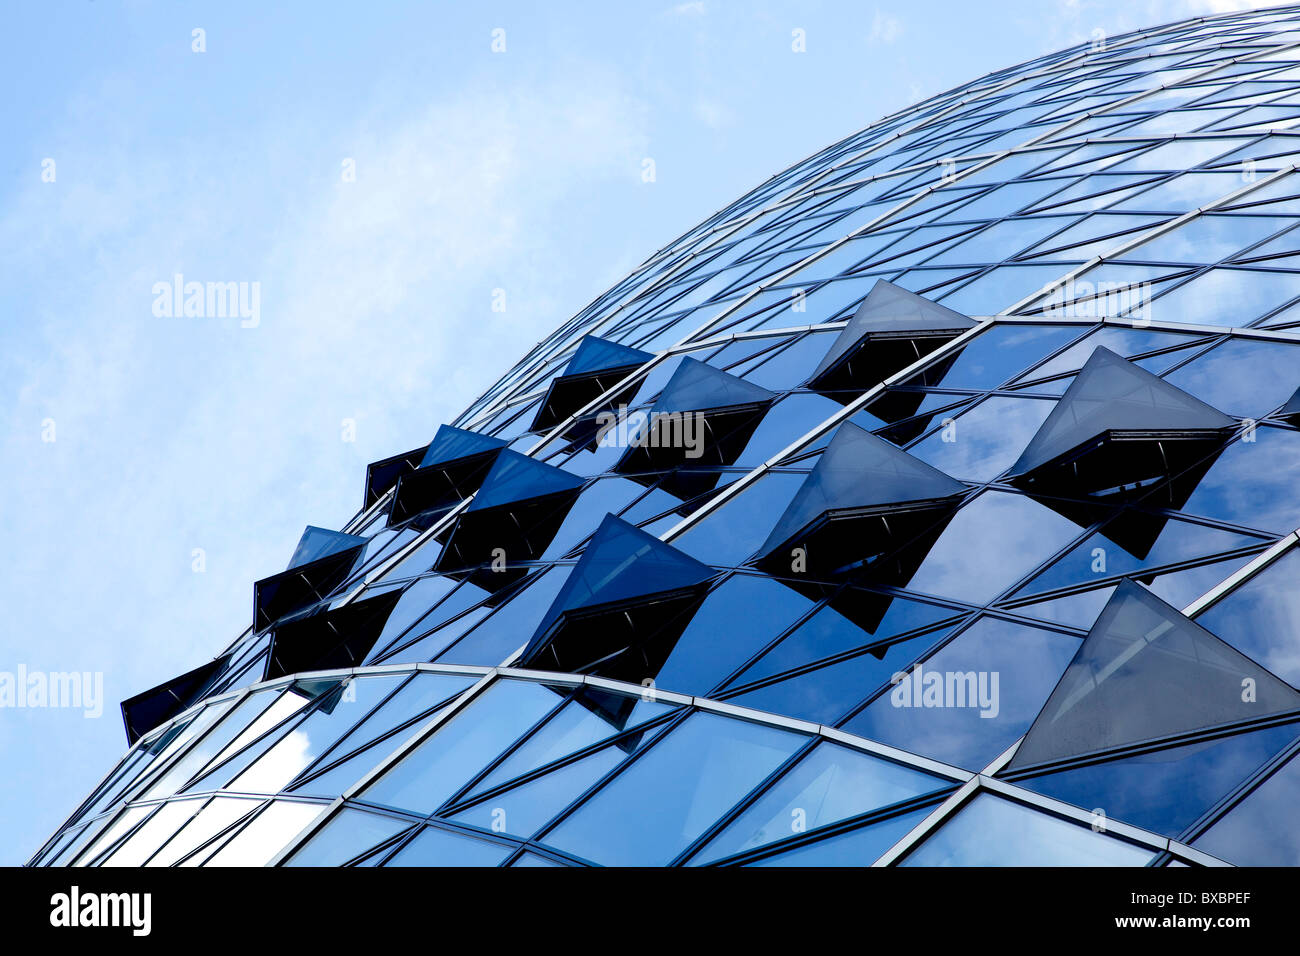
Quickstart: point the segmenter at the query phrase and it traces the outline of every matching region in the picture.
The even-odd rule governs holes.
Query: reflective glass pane
[[[758,860],[749,865],[767,867],[854,867],[870,866],[932,812],[933,808],[925,808],[861,827]]]
[[[881,696],[843,727],[850,732],[970,770],[981,770],[1018,739],[1029,727],[1079,647],[1078,638],[984,617],[936,653],[901,676],[889,693]]]
[[[1061,819],[988,794],[980,794],[900,862],[904,866],[1143,866],[1155,852],[1096,832],[1088,827]]]
[[[382,865],[393,867],[418,866],[461,867],[498,866],[513,852],[513,847],[493,842],[477,839],[430,826],[424,830]]]
[[[370,801],[423,813],[431,813],[471,780],[472,775],[559,703],[561,698],[545,686],[527,682],[497,681],[451,720],[437,729],[432,736],[365,790],[363,796]]]
[[[695,864],[709,862],[941,789],[951,785],[947,780],[835,744],[821,743],[690,861]]]
[[[693,715],[543,838],[543,842],[604,865],[659,865],[669,862],[759,781],[786,759],[806,739],[793,733],[701,712]],[[638,820],[638,826],[626,826],[628,819]]]
[[[1294,822],[1295,794],[1300,781],[1300,762],[1293,758],[1268,778],[1201,836],[1193,842],[1193,846],[1225,861],[1244,866],[1300,866],[1300,836]]]
[[[295,852],[284,865],[292,867],[317,866],[340,866],[410,827],[412,822],[377,814],[369,813],[346,806],[323,827],[315,833],[303,847]]]

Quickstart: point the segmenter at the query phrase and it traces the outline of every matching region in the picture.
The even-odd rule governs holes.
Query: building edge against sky
[[[1279,8],[1181,22],[1079,46],[990,75],[889,117],[797,163],[679,237],[537,347],[428,444],[370,465],[358,513],[342,530],[309,527],[284,572],[256,583],[250,628],[212,661],[124,704],[129,752],[34,858],[36,865],[985,865],[1251,865],[1300,863],[1300,842],[1286,813],[1300,787],[1300,617],[1293,606],[1300,507],[1289,492],[1300,455],[1300,268],[1300,10]]]

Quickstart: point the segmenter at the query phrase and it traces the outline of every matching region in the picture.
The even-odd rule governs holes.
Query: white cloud
[[[9,659],[47,670],[102,670],[108,699],[121,700],[218,654],[251,618],[251,582],[282,567],[305,523],[337,526],[359,505],[364,463],[422,443],[563,320],[605,279],[571,254],[582,229],[609,234],[582,208],[598,184],[625,181],[633,191],[646,145],[646,108],[611,78],[571,70],[563,81],[465,84],[476,93],[405,111],[383,102],[345,129],[243,128],[237,157],[205,155],[203,144],[171,143],[161,159],[142,163],[126,129],[120,143],[67,140],[50,148],[60,159],[57,184],[38,182],[8,201],[0,227],[0,281],[30,294],[30,306],[8,332],[0,366],[13,396],[0,415],[0,459],[12,463],[5,494],[19,506],[0,515],[0,529],[15,545],[0,560],[11,593],[0,648]],[[261,326],[242,330],[236,320],[154,317],[151,286],[178,271],[190,279],[261,281]],[[120,726],[81,720],[67,735],[66,790],[82,792],[120,742]],[[0,730],[6,765],[38,766],[36,752],[63,716],[44,711]],[[356,183],[339,182],[342,158],[357,159]],[[507,289],[507,313],[490,311],[492,289]],[[341,441],[341,419],[357,419],[357,442]],[[41,443],[41,421],[57,422],[57,442]],[[206,551],[206,573],[191,572],[193,548]],[[279,180],[266,171],[279,161],[300,175]],[[488,322],[509,324],[508,334],[483,334]],[[47,830],[54,822],[34,815],[28,824]],[[33,793],[59,790],[51,775]]]
[[[668,12],[671,16],[702,16],[706,14],[706,6],[703,0],[692,0],[692,2],[686,2],[680,3],[672,7]]]
[[[873,17],[871,31],[869,37],[869,43],[873,45],[892,45],[900,38],[904,30],[902,21],[897,17],[876,8]]]

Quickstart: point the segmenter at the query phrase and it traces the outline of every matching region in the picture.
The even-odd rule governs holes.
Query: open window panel
[[[843,575],[916,537],[939,522],[956,508],[968,486],[850,422],[841,425],[759,550],[754,565],[775,575],[802,572],[822,577]]]
[[[770,391],[689,357],[684,359],[647,413],[643,428],[628,438],[628,447],[612,470],[644,485],[657,484],[659,488],[684,500],[712,491],[720,479],[719,467],[732,464],[741,455],[776,396]]]
[[[547,432],[614,388],[625,378],[653,358],[652,354],[587,334],[583,339],[561,375],[552,380],[529,430],[534,433]],[[562,433],[563,437],[579,447],[594,447],[597,429],[597,415],[603,411],[609,411],[627,403],[636,393],[638,383],[632,382],[607,398],[599,408],[590,410]]]
[[[1055,763],[1146,741],[1300,709],[1300,694],[1276,676],[1136,583],[1126,580],[1119,585],[1087,635],[1008,765],[1009,770]]]
[[[128,742],[131,746],[139,739],[184,711],[204,698],[227,668],[231,659],[231,653],[226,654],[121,702],[121,709]]]
[[[881,278],[875,284],[810,378],[807,386],[845,405],[860,394],[914,363],[977,324],[971,318],[906,290]],[[903,392],[892,396],[873,413],[896,420],[912,414],[920,399]],[[951,364],[953,355],[944,359]]]
[[[263,679],[269,680],[295,673],[361,666],[383,632],[386,623],[403,594],[402,588],[394,588],[376,596],[281,623],[274,629]]]
[[[716,571],[613,515],[608,514],[564,584],[521,656],[520,666],[568,672],[586,673],[638,683],[657,674],[705,596]]]
[[[1223,447],[1237,422],[1218,410],[1104,348],[1098,346],[1008,473],[1010,482],[1026,491],[1109,500],[1124,500],[1145,494],[1180,475],[1194,475],[1191,469],[1208,461]],[[1184,481],[1182,487],[1170,491],[1171,501],[1181,494],[1184,500],[1195,486]]]
[[[517,582],[528,572],[520,563],[539,560],[555,537],[583,487],[584,478],[510,450],[501,451],[471,503],[441,535],[444,544],[433,570],[463,580],[467,580],[493,594]]]
[[[348,578],[361,556],[368,541],[365,537],[309,526],[304,532],[287,570],[254,583],[254,630],[260,634],[282,619],[304,610],[326,598]]]
[[[369,509],[394,487],[402,477],[418,468],[427,450],[427,445],[371,463],[367,467],[365,492],[363,508]]]
[[[439,429],[422,458],[418,467],[400,476],[396,483],[387,521],[387,527],[409,526],[424,531],[442,515],[478,489],[489,472],[499,452],[506,447],[507,442],[498,438],[443,425]]]

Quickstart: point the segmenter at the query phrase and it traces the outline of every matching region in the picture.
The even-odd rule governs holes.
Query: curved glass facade
[[[429,443],[370,466],[361,511],[341,530],[309,528],[285,572],[257,583],[250,628],[214,661],[123,704],[131,750],[31,862],[85,865],[1218,865],[1298,864],[1300,840],[1287,812],[1300,792],[1300,614],[1296,614],[1300,376],[1300,12],[1278,9],[1183,22],[1072,49],[990,75],[889,117],[787,169],[672,242],[537,347]]]

